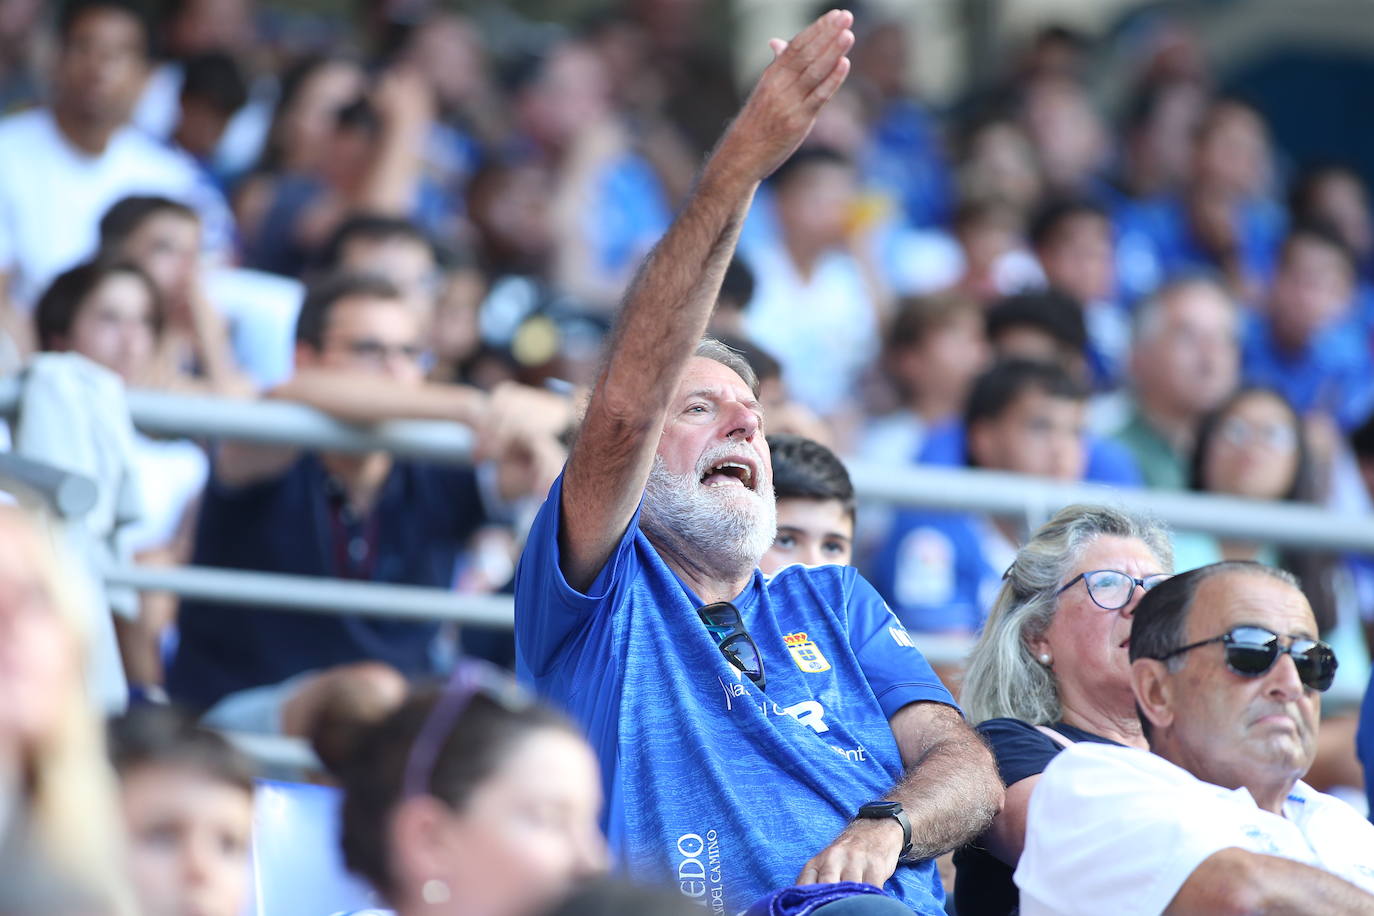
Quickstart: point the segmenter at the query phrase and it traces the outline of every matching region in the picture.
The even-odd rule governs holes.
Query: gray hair
[[[1076,504],[1063,508],[1028,539],[1005,574],[1004,582],[969,658],[960,701],[971,722],[1006,716],[1039,725],[1059,721],[1063,712],[1053,672],[1034,658],[1029,642],[1047,632],[1058,606],[1058,590],[1084,551],[1097,537],[1112,536],[1139,540],[1152,552],[1164,571],[1173,571],[1173,549],[1167,529],[1155,519],[1133,515],[1109,506]]]
[[[734,349],[714,338],[704,336],[697,346],[693,355],[715,361],[736,372],[750,389],[754,396],[758,398],[760,385],[756,372],[741,352]]]
[[[1230,308],[1239,334],[1239,307],[1221,278],[1212,272],[1199,270],[1181,274],[1168,280],[1138,302],[1132,314],[1131,340],[1141,344],[1154,337],[1159,328],[1162,313],[1167,302],[1179,295],[1192,290],[1211,291]]]

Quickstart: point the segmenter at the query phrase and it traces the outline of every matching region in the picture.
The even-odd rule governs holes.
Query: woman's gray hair
[[[973,724],[997,717],[1016,718],[1035,725],[1060,721],[1062,711],[1054,673],[1035,658],[1029,642],[1047,632],[1058,606],[1058,591],[1088,545],[1102,535],[1136,539],[1144,543],[1159,562],[1162,571],[1173,571],[1173,549],[1167,529],[1155,519],[1136,516],[1110,506],[1075,504],[1062,509],[1029,538],[1004,576],[1004,581],[969,659],[960,698],[962,707]]]

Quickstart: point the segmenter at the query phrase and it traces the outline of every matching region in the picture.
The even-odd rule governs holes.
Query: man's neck
[[[363,455],[353,455],[329,453],[321,455],[321,464],[343,486],[350,507],[359,512],[367,512],[372,508],[393,465],[391,455],[382,451]]]
[[[75,117],[69,112],[64,112],[61,108],[53,107],[52,113],[59,132],[68,143],[90,156],[98,156],[104,153],[112,137],[121,125],[101,123]]]
[[[674,573],[706,604],[733,600],[745,589],[753,575],[758,563],[751,564],[747,569],[741,568],[723,572],[713,563],[685,542],[672,537],[650,536],[646,533],[659,555]]]
[[[825,250],[824,246],[816,246],[796,238],[784,231],[783,236],[783,244],[789,260],[800,279],[804,282],[809,284],[813,277],[819,261]]]
[[[1166,441],[1176,454],[1183,456],[1191,453],[1197,420],[1195,416],[1171,409],[1165,405],[1141,395],[1138,399],[1138,406],[1141,414],[1150,427]]]
[[[1207,759],[1189,753],[1164,736],[1150,747],[1155,753],[1185,770],[1201,780],[1231,790],[1246,788],[1259,808],[1280,816],[1284,815],[1283,806],[1300,776],[1298,772],[1275,773],[1272,779],[1258,780],[1250,773],[1239,773],[1213,767]]]
[[[950,398],[943,392],[931,391],[921,392],[914,392],[906,401],[906,407],[929,427],[958,416],[962,405],[958,398]]]

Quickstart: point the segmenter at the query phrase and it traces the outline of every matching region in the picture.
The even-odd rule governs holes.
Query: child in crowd
[[[820,443],[799,436],[776,434],[768,437],[772,460],[777,511],[777,538],[761,561],[760,567],[768,576],[795,562],[810,566],[833,564],[847,565],[851,564],[856,513],[854,490],[847,471],[834,453]]]
[[[250,840],[253,820],[253,765],[218,734],[199,727],[186,715],[164,707],[141,707],[113,723],[110,734],[110,754],[119,777],[127,834],[128,867],[143,916],[240,916],[248,889]]]

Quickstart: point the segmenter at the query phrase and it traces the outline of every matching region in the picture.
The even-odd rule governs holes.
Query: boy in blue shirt
[[[760,896],[787,885],[858,881],[886,887],[871,909],[943,913],[943,892],[931,858],[979,834],[998,808],[1002,791],[991,759],[902,627],[871,588],[849,568],[792,566],[768,579],[756,567],[775,534],[772,471],[751,370],[734,352],[701,337],[758,182],[794,151],[846,74],[852,15],[832,10],[789,43],[774,41],[774,60],[704,167],[693,194],[628,291],[612,347],[569,461],[532,528],[516,579],[517,666],[522,676],[559,701],[583,724],[605,770],[608,839],[631,875],[669,881],[714,913],[736,912]]]

